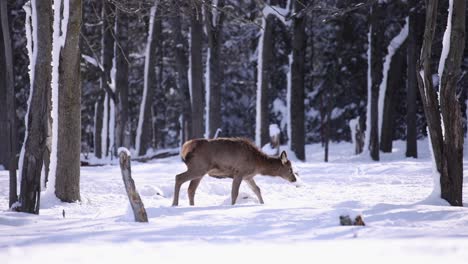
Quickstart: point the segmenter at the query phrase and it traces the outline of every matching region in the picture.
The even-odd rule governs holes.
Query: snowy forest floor
[[[419,159],[404,158],[405,142],[399,141],[394,143],[394,153],[382,154],[380,162],[373,162],[366,156],[354,156],[352,144],[346,143],[332,144],[330,148],[330,163],[323,163],[323,149],[317,144],[307,146],[307,163],[295,162],[303,182],[302,186],[298,187],[277,178],[257,176],[256,180],[262,192],[266,204],[260,205],[252,191],[242,184],[237,206],[230,206],[231,180],[205,177],[197,190],[194,207],[188,206],[187,183],[182,187],[179,207],[171,207],[175,175],[186,170],[178,156],[141,163],[132,163],[132,174],[148,213],[149,224],[134,223],[118,165],[83,167],[81,174],[81,202],[72,204],[43,199],[39,216],[8,211],[8,171],[0,171],[0,263],[29,263],[33,260],[40,263],[120,263],[131,261],[165,263],[199,262],[208,263],[234,263],[257,260],[278,262],[297,261],[335,263],[339,261],[349,263],[394,263],[398,261],[405,263],[466,263],[468,256],[468,208],[450,207],[440,199],[428,199],[433,187],[431,159],[426,140],[418,142]],[[339,216],[345,214],[353,216],[361,213],[367,226],[339,226]],[[468,203],[468,167],[465,159],[464,202]]]

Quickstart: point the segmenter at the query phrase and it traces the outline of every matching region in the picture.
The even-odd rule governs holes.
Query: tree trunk
[[[191,134],[192,130],[191,105],[189,85],[188,75],[188,71],[187,48],[187,42],[182,33],[181,22],[180,17],[176,16],[172,18],[172,23],[173,29],[172,31],[174,40],[175,48],[175,56],[177,75],[178,75],[177,80],[178,86],[183,97],[184,102],[182,106],[182,120],[183,120],[181,129],[182,131],[182,140],[181,145],[188,140],[192,138]]]
[[[405,69],[405,65],[406,47],[404,43],[395,53],[390,64],[390,68],[388,72],[387,87],[385,95],[382,119],[380,150],[385,153],[391,153],[394,133],[395,113],[395,98],[402,83],[404,76]]]
[[[305,18],[302,16],[296,16],[293,20],[292,54],[292,62],[290,62],[291,80],[290,102],[289,109],[290,114],[289,119],[291,130],[291,134],[289,135],[291,144],[291,151],[293,151],[298,159],[304,161],[305,159],[305,142],[304,113],[305,109],[304,102],[304,71],[306,45],[305,22]],[[296,13],[300,12],[303,8],[302,4],[294,2],[294,12]],[[330,115],[328,115],[327,122],[328,124],[330,121]],[[327,151],[328,149],[328,142],[326,142]],[[329,131],[326,132],[329,136]],[[327,131],[329,126],[327,125]]]
[[[102,23],[101,30],[102,34],[101,49],[101,64],[103,68],[100,78],[100,87],[101,91],[100,96],[97,101],[95,120],[96,121],[95,128],[95,149],[96,157],[101,158],[109,155],[109,137],[114,137],[114,135],[109,135],[109,106],[110,100],[115,100],[115,95],[113,91],[109,86],[111,79],[110,73],[112,68],[112,62],[114,54],[114,44],[113,27],[114,23],[113,14],[115,11],[112,4],[103,0],[102,7]]]
[[[372,7],[370,18],[371,30],[371,59],[370,57],[371,65],[371,99],[370,114],[370,124],[370,128],[365,128],[370,130],[369,146],[371,158],[375,161],[379,161],[379,150],[380,146],[379,142],[378,101],[380,84],[382,80],[383,52],[383,32],[384,28],[382,24],[383,22],[383,13],[384,11],[379,3],[375,3]]]
[[[55,191],[56,196],[62,201],[67,202],[74,202],[80,200],[80,161],[81,139],[81,89],[80,66],[80,52],[79,43],[81,27],[82,9],[82,4],[81,0],[64,0],[69,2],[69,14],[63,14],[63,16],[68,16],[67,31],[64,45],[60,53],[59,76],[58,121],[57,160]]]
[[[269,89],[270,76],[273,59],[273,24],[274,18],[272,15],[262,18],[262,29],[259,39],[257,54],[259,57],[257,61],[257,79],[256,122],[256,132],[255,139],[256,143],[259,147],[263,146],[268,142],[269,138],[268,127],[269,129],[268,87]]]
[[[206,30],[208,38],[208,46],[207,65],[206,84],[207,102],[208,110],[206,114],[207,124],[205,133],[207,138],[213,138],[218,128],[221,128],[222,124],[221,115],[221,90],[223,83],[223,66],[220,60],[223,34],[222,33],[225,13],[218,10],[224,8],[224,0],[217,0],[217,8],[205,8],[205,18]]]
[[[15,127],[15,103],[14,105],[15,98],[13,78],[13,67],[11,43],[9,28],[8,13],[6,0],[0,3],[0,69],[2,69],[0,72],[0,165],[3,165],[5,169],[9,169],[11,158],[16,155],[16,145],[15,134],[13,134]]]
[[[407,50],[407,91],[406,104],[407,108],[406,121],[407,128],[406,153],[406,157],[410,157],[417,158],[417,119],[416,115],[417,111],[417,53],[420,48],[418,42],[420,34],[418,30],[422,26],[419,22],[418,0],[409,0],[409,28]]]
[[[99,91],[98,97],[95,104],[94,123],[94,130],[93,134],[94,138],[94,152],[95,156],[99,159],[103,157],[102,140],[103,116],[104,118],[103,112],[104,114],[104,104],[105,92],[102,90]]]
[[[129,154],[130,152],[126,149],[122,150],[118,150],[120,151],[119,155],[120,159],[120,165],[122,177],[132,210],[134,214],[134,218],[136,222],[148,222],[147,214],[143,203],[136,189],[134,181],[131,175],[131,162]]]
[[[150,13],[149,28],[147,44],[146,50],[144,80],[144,88],[142,100],[140,107],[140,114],[138,124],[136,139],[136,147],[137,155],[145,155],[147,150],[152,146],[152,112],[154,89],[156,87],[155,83],[156,77],[156,71],[155,69],[158,55],[160,55],[160,46],[158,46],[158,40],[161,36],[161,19],[157,18],[160,12],[158,12],[159,8],[156,1],[153,6]]]
[[[440,113],[438,105],[437,96],[436,92],[433,86],[431,67],[431,61],[432,43],[434,36],[436,24],[438,0],[430,0],[426,2],[426,17],[425,28],[419,64],[418,85],[423,105],[428,127],[428,132],[432,145],[434,158],[437,170],[437,171],[442,172],[442,133],[440,125]]]
[[[16,171],[17,165],[17,143],[16,120],[15,97],[14,85],[13,68],[12,47],[9,28],[9,23],[7,5],[7,1],[0,1],[0,68],[5,70],[0,71],[0,136],[2,143],[0,146],[0,164],[4,165],[5,168],[9,170],[9,180],[10,184],[9,201],[9,208],[18,200],[17,193]],[[2,109],[4,107],[7,109]]]
[[[462,0],[453,0],[453,15],[451,19],[452,26],[451,30],[449,51],[446,59],[443,63],[445,64],[440,84],[440,106],[443,123],[443,148],[444,159],[443,168],[441,176],[441,191],[442,197],[452,205],[463,206],[462,199],[463,175],[463,147],[464,137],[462,125],[462,116],[457,95],[457,84],[460,74],[460,68],[465,46],[465,27],[466,1]]]
[[[204,128],[203,113],[204,109],[203,94],[203,78],[202,55],[203,25],[202,21],[201,8],[195,1],[196,8],[192,9],[191,16],[191,23],[190,27],[191,31],[190,38],[190,64],[191,84],[189,84],[191,89],[191,105],[192,111],[191,115],[192,119],[192,138],[202,138],[204,133]]]
[[[425,112],[427,122],[434,161],[438,172],[440,176],[440,188],[441,198],[446,199],[452,206],[462,206],[463,160],[463,132],[461,126],[461,114],[456,92],[456,83],[460,73],[460,67],[465,41],[464,33],[465,31],[465,1],[459,0],[454,0],[449,50],[445,61],[440,63],[443,67],[440,85],[440,102],[432,83],[431,61],[432,43],[436,26],[438,0],[428,0],[426,8],[426,18],[424,35],[420,58],[418,81],[419,88]],[[436,182],[435,190],[439,192],[438,187]],[[443,127],[442,129],[441,115],[443,122]],[[448,48],[444,46],[443,51]]]
[[[116,89],[117,105],[116,110],[115,147],[115,151],[120,147],[130,148],[130,123],[128,119],[129,118],[128,83],[128,70],[129,66],[128,47],[128,21],[129,23],[128,14],[121,10],[116,9],[116,13],[115,24],[116,22],[115,30],[116,42],[115,40],[114,50],[116,58]]]
[[[31,99],[27,116],[26,115],[27,132],[23,148],[20,166],[21,181],[20,186],[21,190],[19,199],[20,205],[18,209],[23,212],[38,214],[40,206],[41,174],[43,163],[43,158],[48,130],[48,116],[51,79],[51,51],[52,47],[51,43],[52,37],[52,5],[51,1],[31,1],[31,18],[33,25],[37,25],[37,28],[32,28],[32,36],[37,36],[37,39],[32,39],[34,47],[31,56],[36,57],[36,60],[31,60],[31,88],[30,97]],[[25,26],[31,27],[29,20]]]

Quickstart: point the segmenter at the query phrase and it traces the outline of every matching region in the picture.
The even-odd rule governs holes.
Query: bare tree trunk
[[[129,66],[128,47],[128,21],[129,23],[128,14],[117,8],[116,11],[115,25],[116,30],[115,34],[116,38],[114,49],[116,60],[116,90],[117,104],[116,110],[115,147],[115,151],[120,147],[130,148],[130,126],[128,108],[129,110],[128,91],[128,70]]]
[[[191,23],[190,30],[191,28],[190,41],[190,53],[191,85],[190,83],[191,91],[191,105],[192,111],[191,115],[192,119],[192,138],[202,138],[204,133],[204,128],[203,113],[204,109],[203,92],[203,76],[202,53],[203,25],[200,5],[195,3],[197,8],[192,9],[191,16]]]
[[[48,116],[51,79],[51,53],[52,47],[51,43],[52,37],[52,5],[51,0],[31,1],[31,15],[32,21],[36,21],[37,28],[32,28],[33,32],[36,31],[37,38],[32,51],[36,56],[35,64],[31,65],[34,78],[32,78],[29,110],[26,118],[27,126],[27,135],[25,139],[23,155],[20,160],[22,160],[21,169],[20,195],[19,198],[20,205],[18,209],[23,212],[33,213],[38,214],[40,206],[41,176],[43,161],[44,150],[46,146],[46,140],[48,132]],[[28,27],[31,24],[26,23]]]
[[[213,138],[218,128],[221,128],[222,124],[221,115],[221,90],[223,83],[223,66],[220,59],[221,53],[223,33],[223,26],[225,14],[217,9],[224,8],[224,0],[217,0],[217,8],[205,8],[205,18],[206,30],[208,38],[209,55],[208,56],[209,74],[207,74],[208,81],[207,89],[209,89],[207,97],[208,111],[206,114],[208,125],[206,135],[209,138]]]
[[[379,146],[380,148],[379,137],[378,107],[379,89],[382,78],[383,55],[383,32],[384,28],[381,24],[383,20],[383,10],[379,3],[374,3],[372,7],[370,18],[370,22],[372,30],[371,35],[371,77],[372,81],[371,86],[371,105],[370,113],[370,128],[365,128],[370,130],[370,139],[369,145],[371,158],[375,161],[379,161]]]
[[[390,64],[390,68],[388,72],[387,85],[385,96],[382,119],[380,150],[385,153],[389,153],[392,152],[392,147],[393,139],[395,128],[394,129],[395,117],[395,100],[396,94],[401,86],[404,77],[405,67],[405,63],[406,47],[403,43],[394,55]]]
[[[419,9],[418,0],[409,0],[409,29],[407,49],[407,95],[406,102],[407,109],[406,122],[407,128],[406,153],[406,157],[410,157],[417,158],[417,119],[416,115],[417,111],[417,60],[417,52],[420,50],[418,41],[420,36],[418,29],[420,28],[418,8]]]
[[[95,153],[96,157],[101,158],[109,154],[109,136],[114,137],[114,135],[109,135],[109,129],[107,129],[109,124],[109,115],[104,115],[104,112],[109,113],[109,104],[110,100],[115,100],[115,94],[109,86],[111,79],[110,74],[112,66],[112,61],[114,54],[114,42],[113,29],[114,21],[113,16],[114,10],[113,5],[107,1],[103,0],[101,13],[102,17],[102,23],[101,30],[102,34],[101,49],[101,64],[103,68],[100,80],[100,87],[101,91],[97,101],[95,119],[96,122],[94,135],[95,139]],[[105,126],[105,135],[103,135],[103,129]],[[107,101],[106,98],[106,92],[107,94]]]
[[[257,92],[256,135],[256,144],[261,147],[268,143],[269,139],[269,135],[268,131],[269,125],[268,90],[270,82],[270,76],[273,58],[273,29],[274,17],[270,15],[265,18],[262,18],[263,22],[262,24],[263,30],[259,39],[258,52],[258,56],[262,56],[257,61]]]
[[[65,202],[74,202],[80,200],[80,162],[81,140],[81,89],[80,66],[80,50],[79,45],[81,26],[82,12],[82,4],[81,0],[64,0],[69,2],[69,14],[63,14],[68,17],[67,30],[65,42],[60,54],[59,75],[58,131],[57,150],[57,161],[55,191],[56,196],[61,200]]]
[[[142,155],[146,154],[147,149],[151,147],[152,139],[152,112],[154,89],[156,86],[155,82],[156,78],[156,71],[155,69],[157,58],[160,54],[161,47],[157,44],[161,43],[157,40],[161,38],[161,19],[157,16],[161,13],[158,11],[157,0],[151,10],[149,23],[150,23],[149,27],[146,56],[145,61],[145,76],[143,96],[140,108],[140,114],[138,122],[136,145],[137,155]]]
[[[291,84],[289,112],[290,113],[289,120],[291,128],[291,135],[289,135],[291,143],[291,149],[295,154],[298,159],[304,161],[305,159],[305,133],[304,122],[305,124],[304,113],[305,109],[304,102],[304,71],[306,45],[305,22],[305,18],[302,16],[296,16],[293,20],[292,52],[292,63],[290,63],[291,79]],[[303,5],[296,2],[294,2],[294,12],[297,13],[303,9]],[[328,116],[327,123],[330,123],[330,116]],[[326,149],[328,152],[328,139],[326,145]],[[330,134],[328,130],[326,134]]]
[[[452,205],[463,206],[462,199],[463,175],[463,147],[464,137],[462,125],[462,116],[457,95],[457,84],[460,74],[461,61],[463,57],[465,45],[465,29],[466,1],[462,0],[453,0],[453,7],[452,25],[450,39],[449,53],[444,63],[445,65],[441,78],[440,91],[440,107],[442,115],[444,136],[443,148],[445,160],[443,172],[448,172],[445,174],[441,174],[441,186],[442,198],[446,199]]]
[[[0,68],[5,70],[0,71],[0,139],[2,143],[0,146],[0,163],[7,169],[9,169],[9,180],[10,184],[9,201],[9,208],[18,200],[17,193],[16,171],[17,165],[17,143],[16,120],[15,97],[13,70],[12,47],[9,28],[9,23],[7,5],[7,1],[0,1]],[[4,106],[6,109],[2,109]]]
[[[428,0],[426,3],[426,18],[424,35],[420,58],[419,72],[418,79],[419,88],[425,112],[432,146],[434,161],[438,172],[440,176],[440,184],[441,198],[446,199],[452,206],[462,206],[463,160],[463,132],[461,126],[461,114],[456,93],[456,83],[459,76],[461,60],[463,53],[465,41],[465,1],[461,0],[453,0],[453,15],[451,19],[451,30],[449,50],[445,61],[442,63],[444,68],[442,73],[440,87],[440,102],[432,83],[431,61],[432,43],[436,25],[438,0]],[[442,115],[443,124],[440,120]]]
[[[102,131],[103,125],[104,101],[105,93],[102,89],[98,94],[98,96],[95,105],[94,122],[94,152],[95,156],[99,159],[103,157],[102,140]]]
[[[173,17],[171,23],[172,21],[173,31],[172,29],[175,46],[175,55],[177,74],[178,75],[177,80],[178,86],[180,90],[184,100],[182,107],[182,121],[183,119],[182,128],[182,140],[181,145],[188,140],[192,138],[192,132],[191,103],[189,85],[188,75],[187,42],[182,33],[181,22],[180,17]]]

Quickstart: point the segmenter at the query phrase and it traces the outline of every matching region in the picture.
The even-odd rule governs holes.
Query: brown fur
[[[181,157],[184,162],[187,162],[189,157],[188,157],[189,155],[193,150],[203,139],[197,139],[195,140],[190,140],[184,143],[183,147],[182,145]]]
[[[194,195],[200,181],[205,174],[217,178],[233,178],[232,197],[232,204],[234,204],[237,197],[238,190],[242,180],[246,181],[255,193],[262,204],[263,202],[260,191],[253,178],[256,175],[278,176],[292,182],[297,180],[292,170],[290,161],[287,160],[286,153],[282,153],[281,157],[271,157],[265,154],[250,141],[246,139],[238,138],[218,138],[216,139],[195,139],[187,142],[182,146],[181,156],[187,167],[187,171],[176,176],[176,181],[173,205],[178,205],[178,198],[181,185],[187,181],[191,181],[188,191],[189,195],[190,205],[194,204]]]

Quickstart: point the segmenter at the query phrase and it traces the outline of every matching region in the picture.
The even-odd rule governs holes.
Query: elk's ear
[[[280,154],[281,161],[283,165],[287,163],[288,159],[287,160],[287,155],[285,151],[282,151],[281,156]]]

